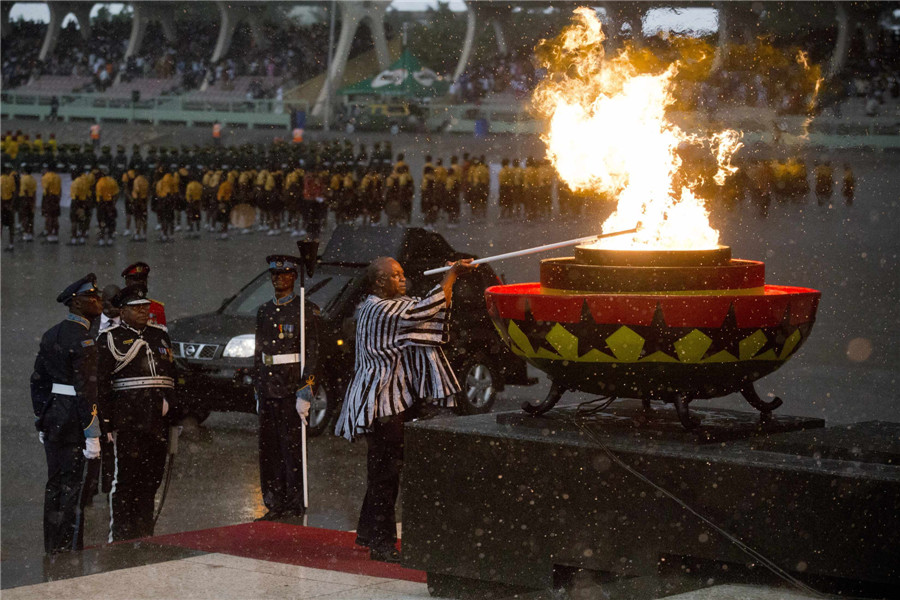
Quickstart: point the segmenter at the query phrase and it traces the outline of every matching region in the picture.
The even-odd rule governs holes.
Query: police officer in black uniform
[[[257,313],[254,362],[255,366],[255,390],[258,404],[260,473],[263,501],[269,512],[260,519],[269,520],[286,517],[301,516],[305,513],[302,473],[302,427],[306,425],[316,384],[317,354],[317,327],[318,307],[307,301],[305,311],[306,330],[305,368],[301,374],[300,356],[301,301],[293,292],[301,259],[283,255],[273,255],[266,257],[274,290],[274,298],[261,305]]]
[[[31,393],[37,428],[46,453],[48,472],[44,504],[44,550],[49,554],[70,550],[80,550],[83,545],[83,523],[81,495],[85,474],[85,458],[98,458],[100,452],[99,437],[101,433],[97,384],[95,376],[97,364],[97,348],[91,333],[91,321],[99,317],[102,305],[94,274],[89,274],[66,288],[56,299],[70,308],[64,320],[47,331],[42,337],[31,380]]]
[[[113,432],[114,474],[110,495],[110,542],[152,535],[154,527],[153,514],[155,494],[163,478],[168,444],[168,416],[175,416],[174,393],[175,369],[169,336],[162,327],[149,322],[149,301],[146,297],[146,287],[140,284],[125,286],[112,300],[112,305],[120,309],[121,323],[102,331],[98,339],[98,392],[103,408],[104,429]]]

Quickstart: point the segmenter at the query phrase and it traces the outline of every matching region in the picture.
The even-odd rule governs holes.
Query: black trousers
[[[291,396],[284,398],[260,398],[259,407],[259,450],[261,489],[264,503],[267,509],[275,513],[286,513],[300,515],[304,513],[302,467],[302,422],[296,410],[296,398]]]
[[[357,535],[359,542],[372,547],[397,544],[395,508],[399,492],[401,474],[403,463],[404,437],[404,424],[410,411],[374,422],[371,432],[366,435],[368,447],[367,454],[367,487],[357,527]]]
[[[167,450],[167,430],[158,431],[118,430],[114,444],[114,476],[110,493],[110,542],[152,536],[154,527],[153,519],[155,494],[163,479]]]
[[[81,495],[85,474],[85,459],[83,453],[84,444],[75,444],[46,440],[44,444],[48,470],[48,480],[45,488],[44,511],[44,540],[45,550],[48,554],[70,550],[80,550],[83,546],[83,519]]]

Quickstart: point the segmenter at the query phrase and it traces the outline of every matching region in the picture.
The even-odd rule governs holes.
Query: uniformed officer
[[[150,269],[149,265],[144,262],[137,262],[130,265],[123,270],[121,275],[124,279],[126,286],[137,285],[141,285],[147,288]],[[166,319],[164,303],[154,299],[148,298],[149,302],[149,323],[166,329]]]
[[[121,309],[121,323],[102,331],[97,341],[98,352],[97,385],[103,412],[104,429],[113,432],[114,474],[110,495],[110,542],[150,536],[154,529],[154,497],[163,477],[168,443],[168,422],[165,417],[174,411],[175,369],[169,336],[164,329],[149,322],[150,301],[146,297],[146,287],[140,284],[128,285],[112,298],[112,305]]]
[[[305,309],[306,332],[305,367],[301,373],[301,301],[293,292],[301,259],[283,255],[273,255],[266,257],[274,290],[274,298],[260,306],[257,313],[254,360],[255,370],[255,390],[258,404],[260,473],[263,501],[269,512],[260,519],[266,520],[294,516],[302,516],[305,512],[302,473],[302,427],[306,426],[316,383],[317,357],[317,307],[307,301]]]
[[[94,274],[89,274],[66,288],[56,299],[69,308],[68,317],[43,334],[31,379],[31,393],[37,429],[46,453],[48,472],[44,503],[44,543],[47,554],[81,549],[83,544],[83,521],[80,500],[85,473],[85,460],[99,457],[101,428],[96,374],[97,348],[91,333],[91,321],[101,315],[102,305]]]

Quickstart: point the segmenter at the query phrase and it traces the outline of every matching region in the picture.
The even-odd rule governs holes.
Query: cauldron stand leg
[[[697,418],[692,416],[689,411],[689,403],[693,398],[686,394],[675,394],[671,400],[674,405],[678,417],[681,423],[686,430],[692,430],[700,424],[700,420]]]
[[[755,389],[752,382],[748,382],[740,391],[740,392],[747,402],[754,408],[760,411],[760,419],[761,423],[765,423],[770,420],[772,411],[781,406],[784,402],[779,397],[775,397],[770,401],[766,401],[761,399]]]
[[[635,419],[638,425],[646,425],[657,419],[657,415],[655,410],[652,406],[652,402],[650,398],[641,398],[642,405],[642,409],[640,413]]]
[[[532,404],[526,401],[522,405],[523,410],[533,416],[538,416],[543,414],[552,409],[562,396],[568,390],[564,387],[559,385],[554,381],[545,399],[537,404]]]

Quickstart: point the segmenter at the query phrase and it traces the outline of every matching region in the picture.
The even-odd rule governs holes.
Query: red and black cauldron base
[[[820,294],[814,289],[766,284],[763,262],[733,259],[728,246],[705,250],[610,250],[578,245],[574,257],[542,260],[539,283],[492,286],[486,290],[487,309],[500,335],[513,352],[548,374],[552,381],[551,391],[540,404],[524,404],[522,409],[536,416],[548,412],[568,389],[614,397],[642,399],[647,416],[652,418],[651,401],[672,402],[683,426],[692,430],[698,423],[688,410],[692,400],[718,397],[738,392],[766,419],[782,403],[781,399],[763,400],[754,389],[754,381],[780,368],[805,343],[814,322]]]

